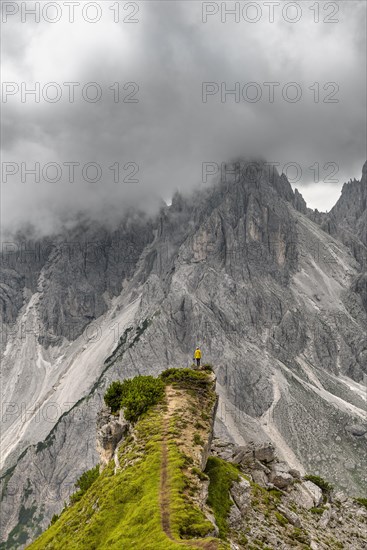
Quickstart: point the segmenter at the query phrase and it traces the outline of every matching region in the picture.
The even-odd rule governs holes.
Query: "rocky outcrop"
[[[100,457],[100,462],[102,470],[107,465],[113,456],[118,445],[130,430],[130,424],[125,419],[121,409],[118,416],[111,414],[110,409],[107,407],[102,408],[97,417],[97,430],[96,447]]]
[[[351,252],[365,269],[367,258],[366,250],[367,246],[367,161],[363,167],[361,180],[351,180],[343,185],[341,195],[335,206],[331,209],[330,213],[321,215],[317,221],[325,231],[336,237],[350,248]]]
[[[293,486],[290,496],[290,498],[293,502],[301,507],[306,509],[310,509],[314,507],[317,507],[321,504],[323,495],[321,489],[316,485],[310,481],[305,481],[301,484],[297,484]]]
[[[286,489],[300,479],[300,472],[291,467],[285,462],[278,459],[274,445],[270,441],[262,443],[249,442],[246,446],[238,446],[215,439],[212,445],[212,454],[239,466],[251,474],[252,479],[257,483],[266,487],[275,487],[279,489]]]
[[[232,549],[241,550],[256,546],[259,542],[266,547],[289,549],[306,545],[315,550],[328,550],[333,547],[348,548],[352,550],[363,550],[365,542],[364,535],[367,523],[367,511],[365,506],[339,492],[323,489],[311,481],[302,477],[299,472],[290,467],[286,462],[278,460],[274,447],[270,443],[257,444],[251,443],[241,447],[215,439],[211,450],[214,455],[237,465],[241,473],[239,481],[233,483],[229,493],[232,503],[228,516],[229,536]]]

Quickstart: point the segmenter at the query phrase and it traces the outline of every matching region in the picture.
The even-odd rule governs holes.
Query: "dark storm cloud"
[[[62,166],[62,178],[57,182],[42,181],[35,183],[31,175],[25,174],[25,182],[20,182],[21,170],[2,184],[3,212],[7,228],[25,222],[36,223],[44,232],[51,231],[60,216],[72,217],[83,209],[92,217],[118,218],[125,209],[135,205],[150,211],[156,209],[161,197],[168,200],[176,189],[188,190],[201,182],[202,161],[221,162],[239,156],[260,156],[280,164],[280,170],[288,161],[300,164],[303,170],[301,182],[296,183],[312,206],[328,208],[336,201],[342,183],[352,177],[359,177],[366,150],[365,5],[360,2],[339,2],[338,23],[315,23],[310,8],[315,2],[301,2],[303,17],[293,25],[275,13],[275,22],[270,24],[263,3],[263,18],[254,25],[245,21],[221,23],[220,13],[202,23],[202,7],[200,2],[141,2],[137,24],[114,24],[104,2],[104,18],[94,25],[78,20],[73,23],[20,22],[13,18],[3,25],[4,81],[28,84],[57,82],[62,90],[62,99],[56,103],[36,102],[30,96],[23,104],[18,93],[3,103],[3,162],[25,163],[27,167],[55,162]],[[238,103],[229,94],[222,103],[220,92],[202,101],[202,82],[224,83],[231,90],[237,81],[242,89],[248,82],[256,82],[264,96],[256,103],[241,99]],[[338,164],[337,183],[313,183],[314,174],[310,167],[319,164],[321,181],[331,170],[323,170],[326,162]],[[97,82],[103,93],[100,101],[91,104],[81,98],[81,89],[86,82]],[[102,171],[101,182],[84,182],[81,167],[89,162],[98,163]],[[301,100],[293,104],[282,97],[281,88],[295,81],[303,92]],[[75,90],[75,103],[70,103],[64,82],[81,82]],[[269,102],[267,82],[278,82],[273,103]],[[113,182],[114,174],[110,167],[120,162],[121,174],[119,183]],[[111,87],[117,81],[120,85],[120,103],[115,103]],[[320,103],[314,103],[314,91],[308,89],[316,82],[320,85]],[[69,162],[78,162],[73,183],[69,181]],[[322,102],[334,90],[338,103]],[[139,103],[123,103],[121,99],[129,95]],[[135,82],[140,88],[134,96],[136,85],[122,88],[126,82]],[[323,86],[329,81],[337,84],[324,90]],[[326,14],[320,1],[321,18]],[[255,89],[247,88],[250,96]]]

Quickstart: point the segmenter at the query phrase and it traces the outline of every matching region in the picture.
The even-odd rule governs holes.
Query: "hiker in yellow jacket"
[[[195,350],[194,354],[194,358],[196,361],[196,366],[199,367],[200,367],[201,355],[201,351],[198,346]]]

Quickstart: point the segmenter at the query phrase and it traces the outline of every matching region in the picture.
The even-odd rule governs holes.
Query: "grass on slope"
[[[114,461],[110,462],[108,466],[98,477],[80,500],[65,510],[57,521],[32,544],[28,548],[32,550],[158,550],[177,550],[183,548],[195,549],[201,546],[192,540],[188,541],[171,540],[163,530],[160,502],[162,453],[164,434],[164,420],[167,407],[166,402],[161,402],[142,416],[135,426],[134,433],[136,437],[128,437],[119,448],[118,455],[121,468],[114,475]],[[168,452],[169,498],[172,537],[177,540],[180,536],[184,538],[202,537],[212,530],[212,526],[198,507],[194,506],[185,493],[188,482],[183,473],[185,460],[176,443],[174,430],[169,432],[167,443]],[[228,548],[218,541],[217,548]],[[219,539],[206,538],[201,540],[214,541]]]
[[[228,524],[227,520],[232,504],[230,497],[230,490],[233,483],[239,480],[240,476],[238,469],[234,466],[217,457],[210,456],[208,460],[205,472],[209,477],[210,481],[208,495],[208,503],[213,510],[216,522],[219,529],[219,535],[224,538],[228,532]]]

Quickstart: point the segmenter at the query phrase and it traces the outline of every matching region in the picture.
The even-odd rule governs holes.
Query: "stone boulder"
[[[310,481],[306,481],[301,483],[297,483],[293,485],[291,490],[289,493],[289,497],[291,501],[305,509],[310,509],[314,507],[318,507],[322,503],[323,495],[321,489],[316,485]]]
[[[300,519],[298,515],[287,508],[283,506],[279,505],[278,507],[278,511],[293,525],[298,528],[301,528],[301,523]]]
[[[268,478],[266,474],[263,470],[258,469],[251,471],[252,478],[254,482],[261,486],[266,487],[268,483]]]
[[[267,464],[272,462],[276,460],[276,454],[274,446],[271,442],[259,443],[255,443],[251,441],[245,446],[239,446],[233,448],[232,462],[236,464],[241,464],[245,466],[253,466],[256,461],[262,462]]]
[[[254,461],[254,452],[252,444],[247,446],[241,446],[234,448],[231,462],[235,464],[240,464],[246,466],[247,466],[251,465]]]
[[[310,493],[313,499],[314,505],[314,506],[318,507],[322,502],[323,498],[323,494],[322,491],[317,485],[310,481],[306,481],[302,483],[303,487]]]
[[[230,511],[228,517],[228,524],[231,529],[237,530],[241,529],[243,521],[242,515],[236,504],[233,504],[230,509]]]
[[[323,529],[325,529],[329,523],[332,516],[332,510],[329,504],[327,504],[325,509],[319,521],[319,527]]]
[[[345,430],[352,435],[356,437],[361,437],[367,433],[367,425],[357,424],[354,424],[346,426]]]
[[[230,461],[232,458],[234,453],[234,449],[237,448],[233,443],[227,441],[223,441],[218,438],[213,438],[211,449],[211,453],[213,456],[217,456],[225,460]]]
[[[293,478],[300,480],[301,478],[301,473],[297,470],[292,468],[289,470],[289,474],[292,475]]]
[[[241,478],[240,481],[233,483],[230,492],[231,496],[238,509],[239,509],[242,516],[244,516],[249,508],[251,500],[251,486],[250,482],[243,478]]]
[[[269,481],[278,488],[283,489],[288,487],[293,484],[294,480],[293,476],[289,473],[289,469],[287,464],[283,462],[273,463],[272,467],[271,472],[269,476]]]
[[[274,461],[276,459],[276,455],[275,448],[271,442],[266,443],[256,444],[254,448],[254,457],[261,462],[269,463]]]

